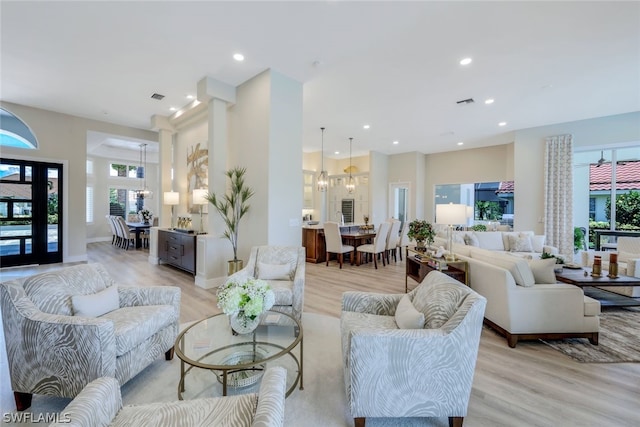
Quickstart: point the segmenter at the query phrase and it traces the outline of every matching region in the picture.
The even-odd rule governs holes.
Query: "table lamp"
[[[170,191],[168,192],[164,192],[163,200],[165,205],[170,205],[171,207],[171,229],[174,229],[174,206],[179,204],[179,192]]]
[[[206,198],[208,193],[207,189],[194,189],[192,193],[193,199],[193,205],[199,205],[200,223],[199,233],[203,233],[203,214],[202,210],[203,210],[202,206],[207,204],[208,202]]]
[[[467,205],[448,203],[450,204],[436,204],[436,224],[444,224],[449,226],[448,231],[448,253],[445,258],[448,261],[455,261],[455,256],[453,250],[453,226],[455,225],[466,224],[467,220]]]

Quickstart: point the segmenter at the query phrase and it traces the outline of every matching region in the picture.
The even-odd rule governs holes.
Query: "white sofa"
[[[583,266],[591,267],[593,264],[594,256],[599,255],[602,257],[602,269],[608,271],[609,267],[609,259],[611,254],[618,253],[618,274],[640,278],[640,237],[618,237],[617,242],[617,251],[583,251],[581,255],[581,262]],[[602,289],[631,297],[640,297],[640,286],[633,287],[627,286],[609,286]]]
[[[543,252],[554,254],[558,254],[558,249],[554,247],[545,244],[546,235],[535,235],[533,231],[453,231],[453,249],[455,253],[466,252],[463,247],[475,247],[493,251],[506,252],[529,258],[540,258]],[[448,242],[446,232],[439,231],[435,237],[434,246],[439,247],[441,246],[448,250]]]
[[[581,288],[568,284],[556,283],[553,270],[555,263],[554,259],[540,260],[528,260],[509,254],[502,254],[477,248],[468,248],[465,256],[458,256],[469,263],[469,281],[471,288],[486,298],[485,323],[506,337],[508,345],[513,348],[519,340],[544,339],[557,339],[569,337],[577,337],[588,338],[593,345],[598,343],[600,305],[598,301],[584,295]]]

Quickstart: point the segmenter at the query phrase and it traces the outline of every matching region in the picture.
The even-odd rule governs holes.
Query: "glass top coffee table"
[[[232,331],[228,315],[219,314],[197,322],[187,328],[178,335],[175,346],[175,352],[181,361],[181,372],[178,393],[179,399],[191,399],[257,392],[264,371],[270,366],[283,366],[287,371],[287,397],[294,390],[297,384],[303,389],[303,332],[301,324],[289,314],[272,311],[268,311],[262,314],[260,324],[253,333],[239,335]],[[296,347],[300,347],[298,355],[293,352]]]

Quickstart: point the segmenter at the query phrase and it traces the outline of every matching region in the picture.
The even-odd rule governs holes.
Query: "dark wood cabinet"
[[[412,250],[407,248],[406,255],[406,261],[405,292],[408,292],[408,278],[411,278],[420,284],[431,271],[439,271],[467,285],[468,285],[468,263],[462,260],[447,262],[423,256]]]
[[[322,229],[312,228],[302,228],[302,237],[303,245],[306,249],[306,262],[320,263],[325,261],[326,251],[324,233]]]
[[[158,230],[158,256],[161,261],[195,274],[196,268],[196,235],[177,232],[169,230]]]

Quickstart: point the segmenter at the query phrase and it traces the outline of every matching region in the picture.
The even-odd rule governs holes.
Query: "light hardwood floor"
[[[465,426],[640,426],[640,363],[600,364],[578,363],[540,342],[521,342],[514,350],[508,347],[505,340],[490,330],[483,329],[472,393]],[[100,262],[108,266],[110,272],[119,283],[150,285],[162,284],[179,286],[182,290],[181,322],[193,321],[220,312],[216,305],[215,291],[196,288],[192,275],[168,266],[148,264],[148,252],[143,250],[121,250],[108,243],[94,243],[88,245],[89,262]],[[404,262],[399,262],[375,270],[372,263],[357,267],[346,264],[341,271],[334,261],[327,267],[323,264],[306,264],[305,311],[339,317],[342,292],[353,290],[387,293],[404,293]],[[57,266],[5,270],[0,273],[3,281],[11,276],[29,274]],[[416,284],[409,279],[410,289]]]

